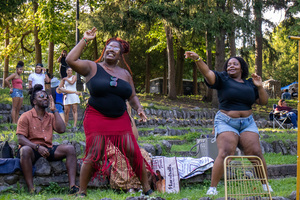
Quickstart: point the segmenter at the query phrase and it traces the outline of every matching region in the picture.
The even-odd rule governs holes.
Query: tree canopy
[[[91,42],[83,52],[81,59],[95,60],[95,48],[101,52],[107,39],[111,37],[120,37],[128,41],[132,48],[126,58],[132,69],[134,82],[138,91],[145,91],[145,86],[149,79],[166,76],[166,69],[169,63],[165,49],[172,48],[173,52],[174,70],[170,73],[177,73],[176,78],[194,79],[193,62],[184,59],[181,54],[187,50],[196,51],[207,62],[207,44],[211,44],[212,66],[220,63],[215,61],[218,56],[224,56],[221,60],[227,58],[234,52],[245,59],[252,67],[250,71],[254,72],[256,51],[255,40],[257,28],[253,12],[258,5],[263,5],[262,12],[271,7],[277,9],[286,8],[286,18],[278,27],[274,27],[273,31],[264,33],[261,41],[262,49],[262,75],[264,80],[272,78],[281,81],[283,85],[293,82],[297,79],[297,44],[287,39],[287,35],[297,35],[299,31],[299,18],[296,17],[299,12],[299,3],[295,1],[266,1],[234,0],[158,0],[135,1],[107,0],[108,1],[79,0],[80,14],[79,29],[82,37],[83,32],[95,26],[98,30],[97,35],[97,43]],[[36,61],[37,41],[41,48],[40,57],[45,66],[53,65],[54,74],[58,74],[59,64],[55,62],[63,49],[70,51],[76,43],[75,39],[76,27],[76,1],[50,0],[6,0],[0,2],[0,40],[4,42],[0,46],[0,58],[2,70],[5,58],[9,57],[9,71],[12,72],[18,60],[23,60],[25,64],[25,70],[32,70]],[[166,26],[170,28],[173,46],[169,47],[167,43]],[[262,23],[273,27],[271,22],[263,19]],[[218,46],[217,40],[224,41],[224,47]],[[5,39],[9,39],[9,44],[4,46]],[[6,33],[7,24],[10,32]],[[37,35],[33,34],[36,27]],[[53,53],[53,58],[47,56]],[[48,59],[54,59],[53,64]],[[216,53],[222,51],[224,55]],[[199,72],[197,76],[201,80]]]

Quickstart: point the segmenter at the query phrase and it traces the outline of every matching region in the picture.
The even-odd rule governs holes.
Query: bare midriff
[[[219,110],[223,113],[227,115],[232,118],[243,118],[248,117],[252,114],[252,110],[234,111],[236,110],[227,111],[225,110]]]

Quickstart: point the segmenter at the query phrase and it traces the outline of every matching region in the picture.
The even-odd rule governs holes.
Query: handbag
[[[195,156],[198,158],[205,157],[209,157],[214,159],[215,160],[218,155],[218,149],[217,144],[215,140],[215,138],[201,138],[196,140],[196,145],[193,146],[190,150],[191,154],[192,152],[192,148],[193,150],[196,146],[197,147],[197,151]]]
[[[0,141],[0,158],[11,158],[15,157],[13,155],[12,149],[9,145],[7,141]]]

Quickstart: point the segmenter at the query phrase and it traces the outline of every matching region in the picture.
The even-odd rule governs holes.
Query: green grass
[[[297,156],[295,155],[284,155],[273,153],[268,153],[264,154],[264,157],[266,161],[267,165],[274,165],[291,164],[297,164]]]
[[[57,190],[51,190],[54,192],[50,192],[46,189],[37,195],[31,196],[26,192],[25,192],[24,188],[20,188],[15,191],[10,190],[1,194],[0,199],[1,200],[21,199],[24,200],[45,200],[51,198],[60,198],[66,200],[73,200],[75,196],[68,196],[66,192],[58,193],[57,194]],[[190,200],[197,200],[202,197],[207,197],[206,192],[209,186],[210,182],[206,180],[201,184],[196,184],[182,185],[179,194],[159,194],[157,195],[168,200],[179,200],[184,198],[188,198]],[[292,191],[296,191],[296,178],[285,178],[283,179],[269,180],[269,182],[272,187],[274,191],[272,194],[273,198],[275,196],[289,197]],[[113,190],[109,189],[88,189],[88,195],[86,199],[93,199],[110,198],[113,200],[122,200],[128,197],[133,196],[139,196],[140,193],[133,194],[129,194],[122,192],[117,192]],[[221,181],[218,186],[219,194],[211,198],[213,199],[221,198],[225,196],[224,183]],[[61,191],[68,191],[66,189]]]

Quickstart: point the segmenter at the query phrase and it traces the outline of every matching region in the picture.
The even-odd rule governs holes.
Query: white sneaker
[[[208,191],[207,191],[206,195],[217,195],[218,193],[217,189],[215,188],[217,187],[209,187]]]
[[[268,189],[266,184],[262,184],[263,190],[267,192],[268,192]],[[273,192],[273,190],[269,184],[268,183],[269,191],[272,192]]]

